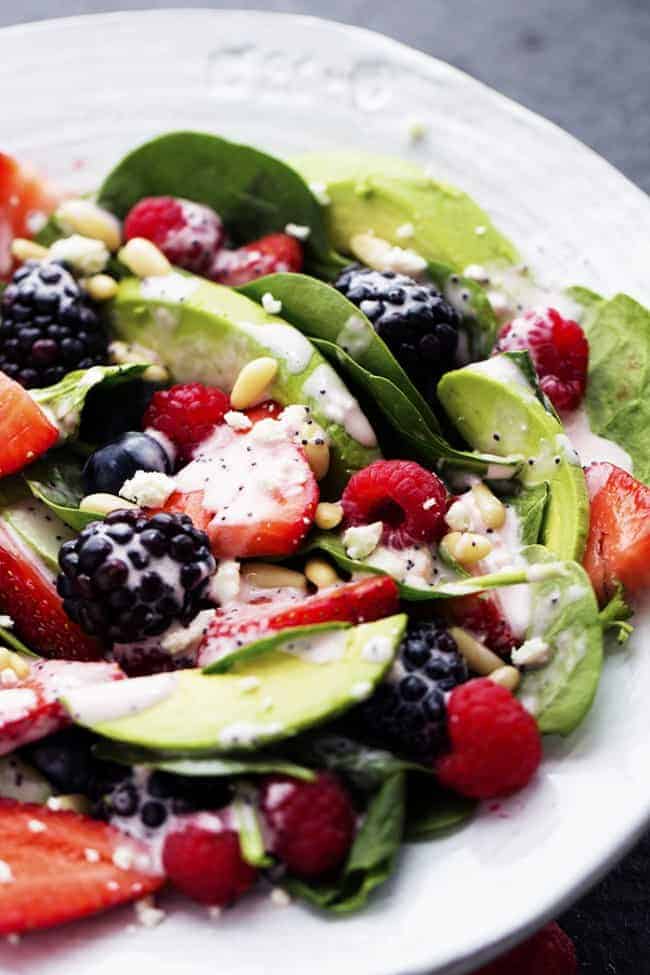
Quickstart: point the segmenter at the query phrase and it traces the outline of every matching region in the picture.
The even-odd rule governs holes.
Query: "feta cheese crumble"
[[[176,483],[174,479],[161,472],[137,471],[134,476],[123,484],[118,495],[143,507],[161,507],[176,489]]]
[[[297,239],[303,241],[307,240],[311,232],[311,228],[307,226],[297,224],[290,222],[285,227],[285,233],[296,238]]]
[[[342,540],[347,554],[351,559],[357,560],[361,560],[367,557],[377,548],[383,532],[383,523],[379,521],[369,525],[355,526],[349,528],[344,532]]]
[[[282,301],[274,298],[270,292],[265,292],[262,297],[262,305],[267,314],[278,315],[282,312]]]
[[[152,897],[145,897],[135,902],[134,907],[135,913],[139,924],[146,928],[152,928],[158,925],[165,919],[166,915],[165,911],[155,906],[155,903]]]
[[[160,643],[162,649],[173,656],[183,653],[190,654],[197,650],[207,630],[210,623],[216,614],[216,609],[206,609],[198,613],[186,627],[176,621],[169,627],[163,636]]]
[[[552,654],[552,650],[549,644],[538,636],[527,640],[518,648],[512,650],[512,662],[518,667],[539,667],[545,665],[550,659]]]
[[[308,187],[321,206],[327,206],[331,204],[331,199],[327,192],[327,188],[325,183],[316,181],[308,183]]]

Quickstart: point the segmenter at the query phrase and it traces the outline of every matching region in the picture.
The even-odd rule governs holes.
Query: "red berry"
[[[494,353],[518,350],[528,350],[539,378],[541,387],[558,411],[567,411],[577,408],[584,395],[586,387],[589,352],[588,342],[582,329],[576,321],[563,318],[557,310],[548,308],[543,310],[528,310],[524,314],[503,326],[499,333]]]
[[[438,778],[442,785],[469,797],[484,799],[507,795],[524,787],[531,780],[539,765],[542,753],[540,736],[535,720],[509,691],[486,678],[472,680],[455,688],[452,692],[447,705],[447,729],[451,745],[451,751],[439,759],[437,766]]]
[[[143,428],[152,427],[167,436],[178,449],[181,461],[189,459],[194,448],[209,436],[215,425],[219,424],[230,407],[229,397],[218,388],[204,386],[199,382],[176,385],[167,390],[155,392],[143,418]]]
[[[233,902],[246,893],[256,879],[256,870],[242,859],[238,832],[225,830],[219,832],[209,831],[195,824],[188,824],[185,828],[167,834],[163,849],[163,866],[170,881],[188,897],[205,904],[225,906]]]
[[[518,643],[507,621],[502,614],[496,595],[484,594],[459,597],[449,601],[448,611],[453,621],[470,632],[475,638],[486,645],[497,654],[507,656]]]
[[[222,220],[210,207],[187,200],[168,196],[143,198],[131,210],[124,221],[124,235],[127,240],[137,237],[143,237],[155,243],[172,263],[194,273],[204,273],[225,241]]]
[[[261,807],[273,836],[272,850],[293,874],[306,878],[318,877],[341,866],[351,846],[355,829],[355,815],[350,798],[338,780],[330,773],[320,773],[314,782],[304,782],[286,777],[276,776],[267,779],[262,788]]]
[[[236,250],[222,250],[217,255],[208,276],[213,280],[232,287],[239,286],[266,275],[282,272],[298,272],[302,270],[304,258],[302,246],[295,238],[283,233],[274,233],[248,244]]]
[[[578,967],[574,945],[571,940],[557,924],[554,922],[547,925],[535,935],[500,958],[477,971],[473,975],[577,975]]]
[[[354,526],[383,521],[383,542],[398,548],[404,548],[414,544],[435,542],[445,533],[446,487],[436,475],[412,461],[382,460],[375,462],[352,476],[345,489],[341,498],[347,526]]]

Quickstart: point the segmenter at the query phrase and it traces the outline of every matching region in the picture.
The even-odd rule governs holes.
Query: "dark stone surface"
[[[23,0],[19,3],[0,0],[0,26],[48,17],[117,9],[193,6],[232,7],[311,13],[378,30],[448,61],[561,125],[602,154],[636,183],[650,192],[650,0],[403,0],[398,4],[373,0],[238,0],[208,4],[178,0],[160,3],[143,0]],[[650,896],[647,890],[650,839],[644,840],[608,878],[561,919],[564,928],[576,939],[583,975],[645,975],[650,972]]]

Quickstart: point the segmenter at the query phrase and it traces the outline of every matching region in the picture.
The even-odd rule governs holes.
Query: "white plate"
[[[0,91],[12,94],[3,100],[1,148],[33,161],[77,189],[90,188],[124,151],[158,132],[181,127],[211,130],[282,153],[343,147],[397,154],[430,165],[435,174],[472,192],[548,280],[587,284],[605,293],[623,290],[650,304],[649,199],[595,154],[555,127],[448,66],[375,34],[312,19],[264,13],[196,10],[116,14],[48,22],[0,31]],[[208,968],[229,975],[286,975],[287,969],[316,975],[406,975],[466,972],[562,909],[610,866],[642,831],[650,816],[650,782],[646,771],[650,749],[650,656],[640,651],[649,626],[636,634],[632,647],[609,658],[594,710],[580,729],[566,741],[548,742],[543,770],[533,787],[510,801],[486,808],[471,826],[437,842],[407,848],[396,877],[363,914],[330,922],[300,906],[276,908],[263,897],[246,901],[215,923],[200,909],[180,907],[156,930],[128,932],[132,909],[27,938],[17,947],[0,946],[0,971],[44,975],[111,975],[149,966],[159,975]],[[416,144],[408,140],[409,121],[415,119],[427,124],[428,136]]]

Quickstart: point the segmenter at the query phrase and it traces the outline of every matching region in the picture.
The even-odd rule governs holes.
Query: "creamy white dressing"
[[[352,314],[347,320],[336,338],[336,343],[355,360],[365,352],[371,344],[374,334],[374,330],[370,324],[360,316]]]
[[[377,442],[374,432],[357,401],[349,392],[333,368],[324,363],[316,367],[303,384],[303,392],[318,405],[318,409],[331,421],[343,426],[349,436],[364,446],[370,448],[376,446]]]
[[[595,434],[591,429],[587,412],[583,406],[576,410],[563,416],[562,420],[565,432],[579,456],[581,464],[585,466],[598,461],[608,462],[631,473],[633,469],[633,463],[629,454],[619,445],[613,441]]]
[[[253,722],[239,721],[222,728],[219,737],[220,744],[225,748],[251,747],[279,734],[283,730],[280,722],[257,723]]]
[[[391,659],[393,652],[393,646],[391,640],[385,636],[376,636],[367,641],[361,651],[361,659],[374,664],[380,663],[384,663]]]
[[[296,329],[286,323],[270,321],[262,324],[243,322],[238,323],[238,330],[247,335],[264,348],[274,357],[285,364],[288,371],[293,375],[303,372],[308,366],[313,354],[313,348],[308,340]]]
[[[467,369],[486,376],[505,385],[516,385],[520,392],[525,392],[528,398],[535,398],[535,394],[526,376],[513,360],[504,355],[498,355],[469,365]]]
[[[492,552],[477,564],[478,574],[485,574],[512,569],[526,568],[527,564],[521,553],[522,548],[520,522],[515,509],[506,505],[506,515],[504,524],[501,528],[492,530],[488,537],[492,545]],[[532,607],[530,586],[525,584],[502,587],[494,590],[492,594],[499,604],[504,617],[516,638],[523,638],[530,623]],[[469,498],[469,494],[462,497],[471,515],[472,530],[485,533],[486,529],[473,495]]]
[[[320,635],[289,641],[282,644],[278,649],[313,664],[326,664],[343,659],[349,635],[347,631],[343,630],[324,633]]]
[[[173,271],[164,275],[148,276],[141,280],[140,292],[144,299],[168,301],[172,303],[181,303],[191,296],[197,289],[200,283],[199,279]]]
[[[134,678],[109,684],[97,685],[70,690],[65,695],[65,704],[73,719],[85,725],[91,726],[132,716],[150,708],[171,696],[176,689],[178,682],[178,673],[164,673],[156,675]]]

